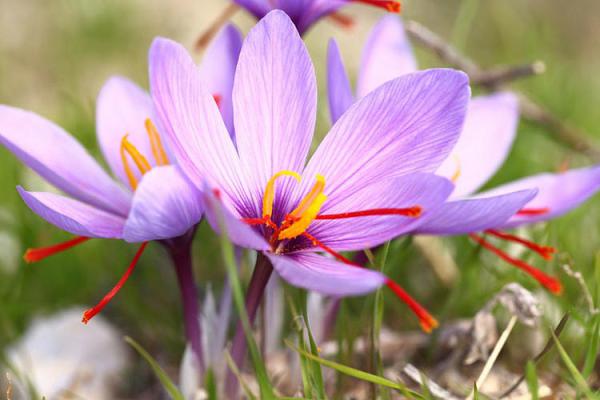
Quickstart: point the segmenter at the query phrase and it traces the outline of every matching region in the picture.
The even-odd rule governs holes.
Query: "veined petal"
[[[266,15],[270,11],[272,7],[269,3],[269,0],[232,0],[241,7],[245,9],[252,14],[258,19],[259,19]]]
[[[154,124],[158,123],[154,113],[152,101],[148,93],[126,78],[118,76],[113,76],[105,83],[98,96],[96,108],[96,123],[98,140],[104,156],[113,172],[125,185],[129,185],[129,183],[121,157],[121,143],[123,136],[128,135],[127,139],[132,144],[147,158],[151,165],[156,165],[156,160],[154,159],[145,125],[146,119],[151,119]],[[141,174],[134,168],[137,178],[141,180]]]
[[[266,184],[273,175],[282,170],[302,171],[314,131],[317,99],[316,80],[313,66],[305,46],[289,17],[281,11],[277,10],[271,12],[248,33],[241,51],[234,86],[234,105],[236,140],[242,166],[252,187],[252,194],[255,204],[259,205]],[[278,190],[281,197],[285,197],[290,186],[285,182]]]
[[[357,97],[363,97],[384,83],[397,77],[417,71],[417,63],[413,53],[412,47],[404,30],[401,20],[396,15],[389,15],[382,18],[370,34],[363,51],[357,87]]]
[[[331,39],[328,46],[327,83],[330,118],[334,124],[344,112],[351,106],[354,101],[352,90],[336,41]]]
[[[235,71],[242,43],[242,36],[238,29],[232,24],[227,24],[210,44],[203,55],[202,61],[200,65],[200,72],[202,80],[208,90],[218,101],[220,110],[228,130],[233,138],[234,134],[232,94]]]
[[[369,209],[388,208],[407,208],[415,206],[420,206],[425,214],[440,207],[452,192],[453,186],[447,179],[431,174],[417,173],[401,177],[385,179],[381,181],[377,181],[336,203],[325,203],[319,214],[332,214]],[[422,222],[422,217],[413,217],[393,215],[380,216],[358,217],[345,219],[325,220],[315,220],[308,231],[324,244],[337,251],[350,251],[371,248],[418,228]]]
[[[25,164],[54,186],[77,199],[104,210],[125,216],[129,210],[130,197],[100,166],[89,154],[79,142],[57,125],[34,113],[0,104],[0,142]]]
[[[537,189],[530,189],[501,195],[483,198],[470,198],[447,202],[423,214],[423,223],[416,229],[415,233],[442,235],[455,235],[472,233],[500,227],[528,203],[537,193]]]
[[[272,253],[264,253],[272,262],[274,268],[282,278],[292,285],[327,295],[338,296],[353,296],[366,294],[376,289],[384,284],[386,280],[385,276],[376,271],[344,264],[333,259],[311,253],[298,253],[291,255],[276,255]]]
[[[199,70],[183,47],[169,39],[157,38],[152,44],[149,55],[151,91],[156,110],[161,120],[165,138],[173,155],[184,173],[198,189],[202,190],[205,180],[220,188],[225,196],[235,201],[236,207],[241,209],[248,204],[253,205],[245,194],[246,190],[240,180],[241,172],[239,157],[213,98],[201,81]]]
[[[131,210],[123,231],[123,238],[129,242],[140,242],[172,238],[182,235],[201,220],[203,210],[201,193],[184,178],[175,166],[154,167],[150,172],[146,173],[140,183],[134,195]]]
[[[538,188],[538,194],[524,206],[525,209],[546,210],[546,212],[528,215],[516,215],[498,229],[505,229],[555,218],[562,215],[581,204],[597,192],[600,188],[600,166],[594,166],[585,168],[570,170],[566,172],[554,174],[547,173],[532,176],[503,185],[486,192],[480,196],[487,196],[519,190],[526,188]]]
[[[117,239],[122,237],[123,226],[125,222],[123,218],[114,214],[110,213],[76,200],[56,194],[44,192],[29,192],[18,185],[17,189],[23,200],[31,210],[50,223],[61,229],[78,236],[92,237],[99,238]]]
[[[315,152],[303,174],[303,182],[296,198],[302,198],[310,189],[310,185],[317,173],[326,176],[328,203],[334,204],[377,181],[387,178],[419,172],[434,172],[448,155],[458,138],[463,122],[470,93],[467,76],[461,72],[444,69],[435,69],[403,76],[383,85],[351,106],[336,123]]]
[[[336,11],[340,8],[348,3],[348,0],[308,0],[308,5],[296,23],[297,28],[300,34],[302,35],[309,30],[311,26],[319,20]],[[294,0],[287,0],[292,1]]]
[[[456,186],[453,196],[455,198],[473,193],[488,181],[506,160],[516,135],[519,114],[517,97],[511,93],[505,92],[486,96],[477,97],[470,102],[463,130],[457,143],[450,155],[438,169],[437,174],[453,180]]]
[[[221,225],[225,228],[226,234],[231,241],[235,244],[242,247],[258,250],[269,250],[270,246],[264,238],[251,227],[245,223],[241,221],[240,216],[235,213],[231,208],[226,205],[224,199],[220,198],[220,193],[217,189],[218,197],[213,189],[206,185],[203,195],[205,207],[206,217],[211,226],[217,233],[221,234]]]

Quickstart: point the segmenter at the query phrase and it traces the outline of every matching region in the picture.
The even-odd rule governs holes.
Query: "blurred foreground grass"
[[[91,2],[68,0],[0,0],[0,102],[33,110],[59,123],[75,136],[99,159],[99,152],[94,133],[94,99],[103,82],[112,74],[127,75],[146,87],[146,51],[155,35],[169,36],[191,47],[196,35],[218,14],[226,2],[181,0],[177,2],[108,0]],[[586,130],[600,142],[600,115],[597,111],[600,100],[600,1],[581,0],[568,5],[557,0],[465,1],[476,6],[473,19],[456,29],[461,1],[408,0],[404,2],[405,17],[417,19],[444,37],[458,37],[463,51],[484,65],[507,64],[544,60],[548,69],[544,75],[518,82],[516,86],[572,124]],[[25,248],[52,244],[68,237],[30,212],[19,199],[14,187],[19,183],[30,189],[41,189],[45,186],[4,150],[0,151],[0,349],[16,339],[33,317],[74,304],[93,305],[116,282],[134,254],[135,247],[121,242],[95,240],[35,265],[25,265],[19,256]],[[388,257],[389,272],[443,321],[472,316],[503,285],[514,280],[541,292],[532,280],[495,258],[482,255],[464,238],[444,239],[454,255],[462,273],[451,289],[442,285],[417,250],[394,244]],[[159,247],[151,245],[131,279],[104,313],[126,334],[135,338],[154,354],[172,363],[178,363],[184,343],[176,282],[165,255]],[[600,198],[596,197],[579,209],[558,220],[529,232],[533,237],[558,248],[584,276],[588,285],[595,291],[594,259],[600,248]],[[527,123],[521,123],[518,139],[507,163],[490,184],[495,184],[542,171],[553,171],[566,162],[575,167],[592,162],[556,143],[549,132]],[[355,74],[365,34],[381,14],[364,6],[350,9],[358,24],[350,33],[324,21],[306,37],[319,74],[320,94],[319,138],[328,130],[324,80],[325,38],[335,34],[341,44],[346,63]],[[554,263],[534,263],[561,277],[567,288],[563,296],[548,300],[545,311],[549,321],[555,324],[562,313],[571,310],[578,322],[563,341],[575,361],[579,362],[584,354],[582,329],[588,320],[578,284],[560,271],[561,256]],[[218,241],[204,224],[199,231],[195,251],[195,267],[202,282],[214,281],[217,288],[226,272],[218,250]],[[386,324],[399,329],[415,328],[414,320],[403,305],[393,299],[387,303]],[[358,332],[363,322],[371,317],[361,314],[360,301],[353,300],[343,309],[352,332]],[[508,346],[525,349],[515,356],[520,363],[535,350],[516,335]],[[435,57],[417,48],[422,67],[439,65]],[[251,24],[251,18],[240,14],[235,19],[246,31]]]

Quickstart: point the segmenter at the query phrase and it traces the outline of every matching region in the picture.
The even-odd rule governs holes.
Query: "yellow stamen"
[[[321,175],[317,173],[316,180],[317,181],[307,196],[304,197],[300,203],[289,215],[294,218],[298,218],[302,216],[313,203],[318,195],[323,192],[325,185],[325,178]]]
[[[298,173],[288,170],[282,170],[271,177],[267,183],[263,198],[263,218],[270,218],[272,214],[272,209],[275,196],[275,182],[279,177],[284,176],[290,176],[295,178],[297,182],[301,182],[301,177]]]
[[[456,182],[459,178],[461,174],[461,165],[460,160],[458,156],[454,155],[454,159],[456,164],[456,170],[452,177],[450,179],[452,183],[456,183]]]
[[[121,143],[120,152],[125,172],[131,187],[135,190],[137,188],[138,182],[133,171],[130,166],[127,157],[127,153],[134,162],[138,168],[142,175],[151,170],[151,166],[143,155],[139,151],[136,147],[127,140],[127,134],[123,136]]]
[[[156,161],[157,165],[161,166],[170,164],[167,155],[161,142],[160,136],[158,132],[156,127],[149,118],[145,120],[145,125],[149,139],[151,144],[152,152]]]
[[[327,196],[321,192],[316,195],[311,203],[306,208],[299,218],[299,219],[294,222],[287,228],[281,231],[278,236],[278,240],[291,239],[297,237],[306,231],[319,212],[323,204],[327,200]]]

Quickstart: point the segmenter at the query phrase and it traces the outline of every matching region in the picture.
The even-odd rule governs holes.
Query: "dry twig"
[[[529,65],[513,67],[499,67],[486,70],[480,67],[476,62],[460,53],[452,46],[426,27],[415,21],[407,21],[406,28],[408,35],[416,42],[433,52],[443,61],[466,72],[470,77],[472,83],[482,86],[489,90],[496,90],[512,80],[541,73],[545,70],[543,63],[535,62]],[[572,149],[588,156],[594,160],[600,160],[600,148],[587,138],[590,136],[566,123],[549,111],[521,93],[519,97],[520,101],[521,114],[527,119],[546,128],[554,133],[554,138],[568,146]]]

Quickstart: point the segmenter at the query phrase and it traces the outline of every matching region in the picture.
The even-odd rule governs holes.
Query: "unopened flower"
[[[498,239],[518,243],[541,255],[544,259],[550,259],[555,250],[550,247],[540,245],[503,231],[520,225],[543,221],[559,216],[576,207],[600,189],[600,167],[596,166],[554,174],[542,174],[519,180],[479,194],[472,195],[488,181],[506,160],[515,136],[518,122],[518,99],[511,93],[507,92],[473,98],[469,105],[463,130],[457,143],[436,173],[449,179],[456,185],[449,200],[446,204],[423,215],[423,222],[414,233],[446,235],[469,234],[473,240],[511,264],[527,272],[552,292],[559,293],[562,288],[560,282],[521,260],[510,256],[476,233],[482,231]],[[382,19],[373,30],[364,49],[357,85],[357,92],[354,96],[335,42],[330,43],[328,61],[329,102],[332,119],[336,120],[354,103],[355,99],[363,97],[389,80],[417,71],[417,65],[409,42],[399,19],[391,16]]]
[[[358,102],[335,125],[305,167],[314,129],[317,97],[314,70],[306,49],[292,22],[282,11],[272,11],[252,29],[242,46],[233,89],[234,120],[237,147],[231,140],[209,93],[198,77],[193,62],[183,47],[167,39],[156,39],[151,50],[151,91],[171,149],[181,168],[199,189],[206,187],[207,214],[214,228],[220,219],[234,244],[260,251],[282,278],[294,285],[326,294],[340,296],[364,294],[386,284],[417,314],[424,329],[429,330],[437,324],[433,317],[394,282],[378,272],[359,267],[339,253],[372,247],[415,229],[419,225],[421,212],[441,206],[453,188],[449,180],[427,173],[437,169],[458,138],[469,96],[467,77],[464,73],[442,69],[426,71],[392,81]],[[319,252],[329,253],[333,258],[323,257]]]

